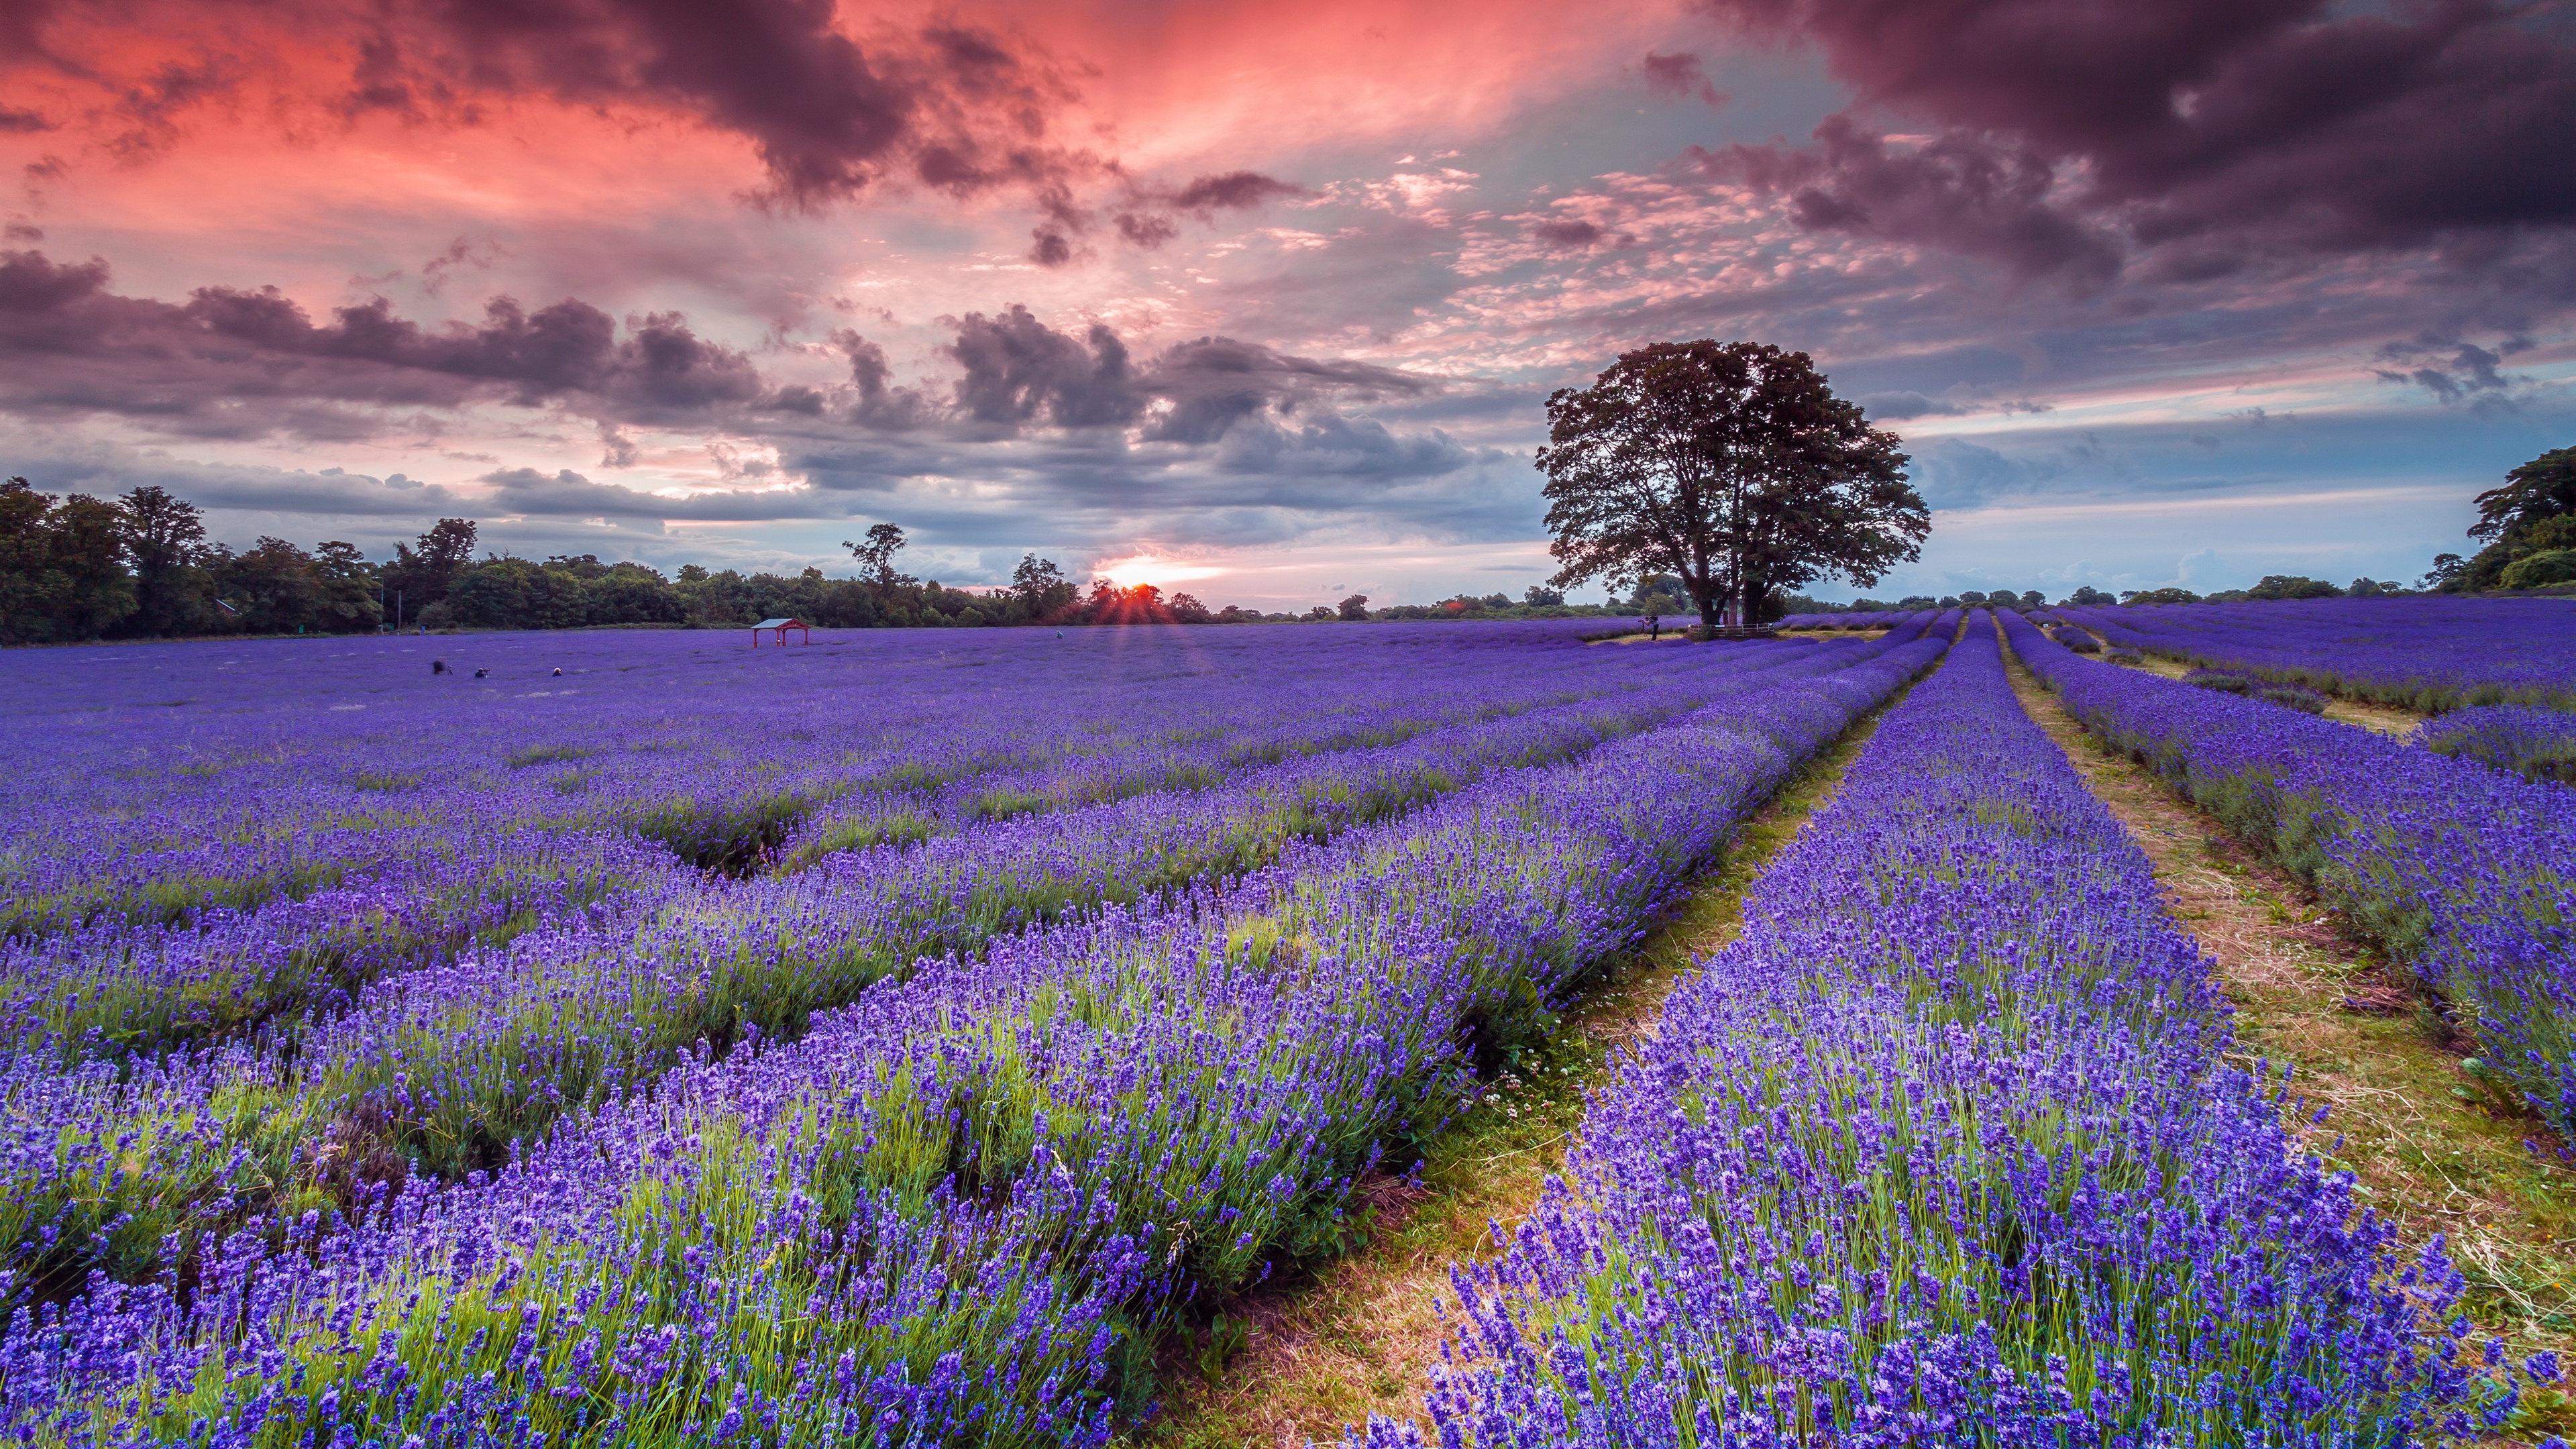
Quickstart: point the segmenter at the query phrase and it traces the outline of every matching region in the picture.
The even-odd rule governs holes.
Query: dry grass
[[[1354,1251],[1308,1282],[1285,1285],[1235,1306],[1221,1323],[1164,1355],[1165,1413],[1131,1437],[1137,1444],[1163,1446],[1299,1445],[1333,1439],[1372,1414],[1419,1417],[1422,1394],[1447,1334],[1439,1312],[1452,1262],[1485,1260],[1536,1203],[1545,1180],[1561,1168],[1581,1118],[1584,1092],[1604,1081],[1625,1046],[1648,1036],[1678,975],[1737,935],[1744,890],[1836,788],[1878,715],[1847,732],[1748,823],[1677,914],[1575,1006],[1543,1056],[1494,1082],[1487,1098],[1433,1145],[1412,1184],[1392,1179],[1372,1186]]]
[[[2322,1128],[2294,1110],[2290,1122],[2330,1164],[2353,1172],[2365,1202],[2419,1245],[2440,1234],[2472,1287],[2471,1314],[2519,1354],[2538,1349],[2576,1350],[2576,1176],[2552,1148],[2529,1146],[2547,1127],[2510,1104],[2491,1100],[2464,1071],[2443,1024],[2369,944],[2348,931],[2300,882],[2258,859],[2132,761],[2103,750],[2016,661],[2010,671],[2023,703],[2149,855],[2174,915],[2216,960],[2223,987],[2234,1004],[2241,1057],[2294,1067],[2293,1081],[2310,1105],[2330,1108]],[[2576,1423],[2550,1423],[2568,1404],[2541,1399],[2537,1427],[2565,1433]]]

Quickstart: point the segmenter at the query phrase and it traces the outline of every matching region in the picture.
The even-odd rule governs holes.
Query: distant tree
[[[13,476],[0,483],[0,643],[25,643],[50,635],[64,582],[53,574],[53,539],[48,518],[55,500],[52,496],[36,492],[24,476]]]
[[[1351,621],[1365,621],[1368,617],[1368,596],[1361,594],[1353,594],[1343,599],[1338,606],[1338,613],[1340,618]]]
[[[2449,593],[2503,587],[2503,574],[2521,559],[2537,554],[2576,548],[2576,446],[2549,451],[2509,471],[2505,485],[2476,495],[2481,520],[2467,532],[2486,544],[2479,553],[2440,579],[2436,586]]]
[[[2481,520],[2467,531],[2469,536],[2490,542],[2502,538],[2517,526],[2576,513],[2576,446],[2551,450],[2509,471],[2505,485],[2479,494],[2475,500]]]
[[[1698,611],[1681,578],[1666,574],[1656,574],[1640,579],[1628,601],[1630,607],[1664,616],[1687,615]]]
[[[1304,617],[1310,621],[1321,621],[1334,619],[1338,617],[1334,609],[1329,606],[1318,604],[1308,611]]]
[[[1894,435],[1870,428],[1860,407],[1836,397],[1807,356],[1761,343],[1661,343],[1624,354],[1587,389],[1561,389],[1549,398],[1550,438],[1535,460],[1546,476],[1552,553],[1562,566],[1549,583],[1559,589],[1601,578],[1615,587],[1657,572],[1675,575],[1705,626],[1750,615],[1770,593],[1835,574],[1867,587],[1893,562],[1916,557],[1929,528],[1929,511],[1902,474],[1907,459]]]
[[[2046,602],[2046,596],[2039,590],[2033,589],[2021,592],[2018,600],[2019,606],[2024,609],[2035,609],[2043,607]]]
[[[2466,570],[2466,562],[2460,554],[2438,553],[2433,560],[2431,568],[2418,580],[2417,588],[2430,591],[2448,591],[2449,587]]]
[[[395,559],[382,570],[382,582],[388,593],[388,605],[397,611],[399,623],[418,618],[428,607],[442,601],[459,575],[473,564],[478,531],[473,519],[441,518],[434,527],[417,538],[417,548],[397,542]]]
[[[287,540],[263,536],[248,551],[223,558],[215,570],[216,595],[237,612],[232,624],[248,633],[293,633],[319,625],[323,617],[323,589],[311,556]]]
[[[2140,591],[2123,591],[2120,602],[2131,605],[2150,604],[2180,604],[2201,602],[2201,595],[2174,586],[2154,590]]]
[[[2342,591],[2328,582],[2299,576],[2267,575],[2246,592],[2248,598],[2260,600],[2291,600],[2341,597]]]
[[[1078,597],[1078,590],[1053,561],[1025,553],[1014,572],[1012,589],[1026,618],[1033,621],[1051,618],[1070,608]]]
[[[2383,584],[2366,576],[2355,578],[2345,591],[2348,597],[2372,597],[2391,590],[2394,586]]]
[[[1960,602],[1967,605],[1980,605],[1986,602],[1987,596],[1983,591],[1969,590],[1961,593],[1958,597]]]
[[[2063,603],[2076,607],[2092,607],[2111,606],[2118,602],[2117,598],[2090,585],[2076,587]]]
[[[136,607],[133,583],[124,563],[122,513],[116,505],[79,493],[57,502],[52,496],[35,492],[23,477],[0,482],[0,643],[51,642],[98,638],[130,615]]]
[[[144,632],[160,637],[192,629],[208,616],[207,588],[210,581],[200,566],[206,539],[201,510],[192,503],[174,497],[158,486],[144,484],[129,491],[120,501],[122,539],[135,573],[136,609],[132,623]]]
[[[843,541],[863,570],[864,579],[882,589],[901,587],[916,582],[912,577],[898,572],[893,565],[894,556],[907,545],[904,532],[898,525],[880,522],[869,529],[864,542]]]
[[[1960,598],[1955,596],[1944,596],[1937,601],[1937,606],[1943,609],[1954,609],[1960,607],[1964,601]]]
[[[1523,603],[1528,606],[1536,608],[1553,607],[1564,607],[1567,596],[1560,590],[1534,584],[1525,589]]]

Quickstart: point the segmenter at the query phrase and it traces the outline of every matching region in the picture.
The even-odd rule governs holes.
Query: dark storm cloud
[[[1762,36],[1815,43],[1861,104],[1826,123],[1808,149],[1734,147],[1698,158],[1716,172],[1794,195],[1801,220],[1812,229],[1894,234],[1916,225],[1939,244],[2000,259],[2018,270],[2098,280],[2112,233],[2126,237],[2129,256],[2152,252],[2151,276],[2192,280],[2223,275],[2272,253],[2330,253],[2483,237],[2454,258],[2469,267],[2495,261],[2497,244],[2537,229],[2556,239],[2576,216],[2576,169],[2564,164],[2564,137],[2576,133],[2576,52],[2542,13],[2480,0],[2397,6],[2394,14],[2339,10],[2324,0],[2185,0],[2147,5],[2020,0],[1703,0],[1705,9]],[[1928,145],[1901,151],[1862,120],[1885,113],[1940,128]]]
[[[170,431],[241,437],[275,429],[298,431],[297,412],[392,406],[456,407],[491,397],[526,407],[564,400],[602,417],[630,421],[674,420],[752,404],[764,391],[760,375],[744,354],[697,337],[679,314],[662,313],[631,319],[622,337],[617,322],[594,306],[572,298],[530,312],[506,296],[488,302],[481,326],[426,327],[398,315],[384,298],[337,310],[321,325],[277,289],[200,288],[179,304],[111,292],[105,262],[56,263],[38,251],[0,252],[0,403],[26,414],[101,412],[124,414]]]

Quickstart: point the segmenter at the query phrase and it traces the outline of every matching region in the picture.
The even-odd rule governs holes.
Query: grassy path
[[[1910,685],[1849,729],[1740,830],[1718,867],[1701,881],[1679,912],[1568,1012],[1545,1053],[1501,1074],[1484,1100],[1435,1142],[1412,1180],[1380,1180],[1352,1225],[1350,1252],[1314,1279],[1256,1297],[1165,1357],[1166,1411],[1132,1439],[1154,1449],[1207,1449],[1333,1441],[1370,1414],[1415,1415],[1445,1333],[1433,1304],[1448,1296],[1449,1265],[1496,1255],[1496,1225],[1507,1234],[1536,1202],[1545,1179],[1562,1168],[1588,1089],[1603,1082],[1622,1049],[1650,1034],[1667,993],[1695,958],[1716,951],[1736,937],[1744,891],[1835,790],[1862,744]]]
[[[2017,660],[2009,671],[2024,706],[2148,853],[2175,916],[2216,960],[2221,983],[2235,1007],[2240,1056],[2294,1066],[2293,1081],[2309,1102],[2331,1108],[2322,1128],[2292,1120],[2326,1161],[2354,1173],[2365,1200],[2417,1244],[2443,1234],[2456,1263],[2473,1287],[2472,1313],[2520,1353],[2542,1348],[2576,1349],[2576,1170],[2525,1145],[2546,1130],[2511,1105],[2489,1102],[2462,1068],[2444,1027],[2370,945],[2343,930],[2306,887],[2224,836],[2215,822],[2126,757],[2102,749]],[[2576,1402],[2545,1392],[2529,1395],[2532,1431],[2576,1432]]]

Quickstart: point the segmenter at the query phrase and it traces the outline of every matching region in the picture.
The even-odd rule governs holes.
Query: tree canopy
[[[1870,586],[1894,563],[1915,558],[1929,530],[1929,511],[1902,472],[1908,459],[1894,434],[1871,428],[1860,407],[1835,395],[1808,356],[1763,343],[1702,341],[1656,344],[1623,354],[1589,388],[1560,390],[1549,398],[1550,439],[1535,459],[1544,474],[1556,588],[1602,579],[1614,590],[1661,573],[1675,577],[1705,627],[1759,617],[1773,594],[1832,575]]]
[[[2561,447],[2542,454],[2510,470],[2503,485],[2478,494],[2475,500],[2481,518],[2467,533],[2486,544],[2475,556],[2464,561],[2452,554],[2438,556],[2424,583],[2450,593],[2504,587],[2537,586],[2528,569],[2509,584],[2504,574],[2526,558],[2576,548],[2576,447]]]

